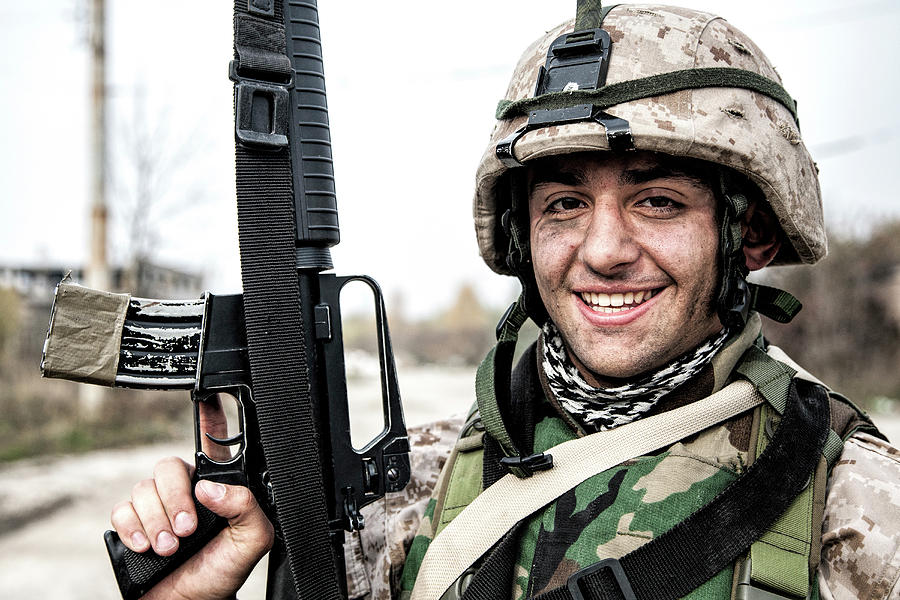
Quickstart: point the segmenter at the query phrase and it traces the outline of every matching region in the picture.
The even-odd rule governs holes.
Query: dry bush
[[[782,347],[801,364],[834,388],[864,405],[870,405],[875,398],[900,398],[900,292],[900,222],[890,222],[877,229],[869,239],[859,240],[830,235],[829,255],[815,267],[772,268],[766,275],[766,281],[791,292],[803,302],[804,308],[790,325],[767,324],[766,333],[773,342]]]
[[[80,384],[67,381],[42,379],[39,370],[41,348],[46,331],[49,308],[28,310],[13,291],[3,290],[0,294],[0,415],[0,461],[7,461],[25,457],[53,453],[76,452],[99,448],[125,446],[188,436],[191,410],[188,393],[139,392],[130,390],[107,389],[100,406],[87,412],[79,401]]]
[[[451,306],[435,316],[421,320],[409,320],[402,312],[402,301],[391,306],[392,311],[389,317],[393,348],[396,355],[415,364],[432,364],[448,366],[478,365],[495,341],[494,334],[495,323],[501,315],[500,311],[483,306],[471,285],[463,285],[459,289],[455,300]],[[361,349],[373,354],[377,351],[374,335],[374,320],[368,316],[345,317],[343,324],[344,341],[346,349]]]

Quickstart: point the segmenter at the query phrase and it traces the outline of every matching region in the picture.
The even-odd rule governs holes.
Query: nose
[[[580,259],[587,268],[596,273],[609,276],[619,274],[637,261],[640,256],[640,249],[633,232],[624,216],[620,207],[614,204],[598,202],[594,206],[590,222],[586,229],[578,255]]]

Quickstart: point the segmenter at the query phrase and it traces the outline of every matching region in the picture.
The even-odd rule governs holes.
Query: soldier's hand
[[[197,500],[218,515],[228,519],[228,525],[202,549],[152,589],[144,598],[167,598],[180,597],[198,600],[232,598],[260,559],[270,548],[274,539],[273,527],[247,488],[200,480],[195,487]],[[157,462],[153,477],[135,484],[131,500],[119,503],[112,509],[111,522],[125,545],[136,552],[153,551],[162,556],[169,556],[177,550],[180,538],[192,534],[197,528],[197,517],[191,493],[192,466],[175,456]],[[201,430],[223,438],[227,432],[224,414],[219,403],[214,401],[200,404]],[[227,449],[205,445],[204,450],[214,459],[228,459]]]

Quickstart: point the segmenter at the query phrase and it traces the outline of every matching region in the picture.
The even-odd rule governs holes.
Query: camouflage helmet
[[[612,149],[611,125],[623,119],[631,133],[631,148],[708,161],[731,168],[747,177],[759,187],[777,218],[786,240],[775,259],[776,264],[815,263],[827,253],[817,168],[800,137],[794,102],[780,86],[780,78],[771,63],[750,38],[718,16],[687,9],[654,5],[617,5],[602,18],[602,27],[612,41],[605,86],[580,98],[568,89],[534,98],[537,81],[554,40],[574,30],[574,20],[550,30],[525,51],[516,68],[504,100],[498,105],[498,120],[477,171],[473,213],[481,257],[496,273],[514,274],[507,262],[508,243],[500,226],[501,214],[510,206],[500,184],[511,163],[523,163],[546,156]],[[603,115],[609,118],[604,124],[595,119],[527,128],[517,133],[544,99],[564,105],[602,101]],[[666,73],[671,78],[688,71],[705,71],[706,80],[697,80],[679,89],[627,96],[627,88],[638,80],[648,81]],[[514,138],[506,162],[498,158],[498,143]],[[613,104],[622,88],[626,88],[626,100]]]

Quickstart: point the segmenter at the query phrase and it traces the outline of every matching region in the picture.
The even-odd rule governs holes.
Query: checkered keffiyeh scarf
[[[633,421],[649,410],[664,396],[697,374],[723,346],[728,338],[727,330],[723,329],[717,337],[709,340],[690,352],[636,381],[612,388],[595,388],[586,382],[569,357],[564,347],[562,337],[554,324],[549,319],[542,329],[542,366],[550,388],[564,409],[587,431],[604,431]]]

